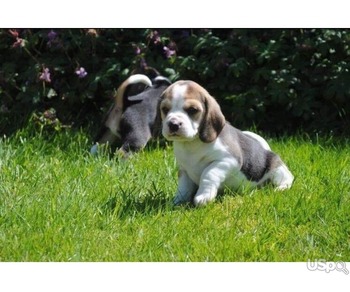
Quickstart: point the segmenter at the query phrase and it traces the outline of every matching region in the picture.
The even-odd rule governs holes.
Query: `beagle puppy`
[[[225,187],[237,190],[244,186],[253,187],[261,186],[269,181],[280,191],[291,187],[294,177],[278,155],[272,152],[267,142],[257,134],[246,131],[241,131],[232,126],[226,121],[218,103],[203,87],[192,81],[178,81],[166,89],[162,95],[159,109],[162,122],[162,134],[168,140],[173,142],[174,152],[179,168],[179,176],[178,187],[174,201],[176,205],[189,202],[193,202],[198,207],[214,200],[218,192]]]
[[[171,83],[168,79],[162,76],[157,76],[151,81],[148,76],[141,74],[134,74],[124,81],[118,88],[113,104],[109,110],[95,139],[95,142],[90,151],[93,154],[97,153],[99,144],[103,144],[107,143],[112,144],[117,140],[121,140],[121,147],[119,151],[122,155],[126,155],[133,151],[138,151],[142,149],[152,137],[153,128],[156,120],[157,108],[161,94]]]

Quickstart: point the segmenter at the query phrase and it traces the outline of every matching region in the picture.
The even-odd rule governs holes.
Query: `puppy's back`
[[[271,169],[283,164],[283,163],[279,156],[273,152],[264,148],[260,141],[256,139],[251,135],[248,135],[227,123],[218,137],[222,139],[223,143],[228,146],[228,150],[237,160],[241,166],[241,170],[249,180],[257,182],[262,179],[265,174]]]

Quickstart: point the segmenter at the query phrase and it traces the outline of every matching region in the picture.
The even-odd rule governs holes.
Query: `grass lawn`
[[[0,139],[0,261],[187,261],[304,261],[322,258],[331,261],[350,261],[350,140],[320,139],[303,136],[269,140],[273,150],[280,154],[296,178],[292,189],[282,192],[276,192],[270,187],[249,192],[235,193],[228,190],[213,203],[203,208],[173,207],[171,203],[177,186],[177,170],[171,144],[164,147],[150,147],[126,160],[104,154],[94,157],[89,154],[90,138],[85,132],[64,131],[52,136],[29,135],[25,130],[12,137]]]

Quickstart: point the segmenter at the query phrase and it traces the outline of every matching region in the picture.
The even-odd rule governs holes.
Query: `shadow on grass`
[[[166,195],[163,191],[157,189],[154,183],[153,187],[145,192],[145,191],[140,189],[134,188],[125,190],[119,187],[118,194],[111,197],[100,207],[101,214],[107,215],[112,214],[120,219],[124,219],[128,217],[138,215],[142,216],[156,214],[172,210],[173,208],[172,201]]]
[[[141,197],[137,195],[137,189],[124,191],[118,193],[118,195],[111,197],[101,206],[100,211],[101,215],[112,215],[119,219],[124,219],[136,216],[151,216],[162,213],[174,212],[192,211],[198,209],[193,203],[188,203],[177,206],[173,205],[173,197],[170,198],[161,191],[156,193],[153,191]],[[233,197],[251,195],[251,193],[239,193],[231,191],[219,193],[215,200],[206,206],[200,208],[205,208],[213,204],[222,204],[227,196]]]

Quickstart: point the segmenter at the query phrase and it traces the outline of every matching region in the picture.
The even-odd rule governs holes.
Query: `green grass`
[[[161,147],[150,147],[126,160],[104,154],[94,158],[89,154],[90,138],[86,133],[68,130],[49,137],[30,135],[23,131],[12,137],[0,139],[0,261],[304,261],[322,258],[332,261],[350,261],[350,146],[348,140],[320,139],[310,139],[304,136],[268,140],[272,147],[286,162],[296,178],[293,188],[284,192],[274,192],[271,187],[237,194],[228,190],[213,203],[203,208],[173,207],[171,203],[177,186],[177,169],[171,146]]]

